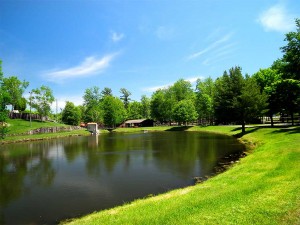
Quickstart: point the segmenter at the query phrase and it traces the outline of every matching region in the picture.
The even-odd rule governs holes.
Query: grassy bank
[[[172,191],[156,196],[135,201],[122,206],[92,214],[73,221],[68,224],[300,224],[300,128],[263,128],[247,128],[247,133],[241,139],[250,143],[256,143],[256,147],[250,155],[243,159],[229,170],[198,185]],[[191,127],[189,131],[205,131],[220,132],[232,135],[239,135],[240,130],[232,127]]]
[[[20,119],[10,119],[7,121],[9,125],[8,130],[9,130],[5,139],[0,139],[0,144],[15,143],[13,142],[31,141],[49,139],[54,138],[70,136],[83,135],[89,135],[90,133],[84,129],[69,131],[68,131],[53,133],[36,134],[32,135],[24,135],[24,133],[33,130],[44,127],[58,127],[67,126],[68,128],[68,125],[51,122],[32,121],[31,126],[29,121],[24,120]]]

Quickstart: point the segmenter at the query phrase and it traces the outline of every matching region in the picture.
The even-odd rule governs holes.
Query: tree
[[[0,138],[4,138],[6,133],[8,132],[8,129],[6,125],[6,122],[8,118],[8,113],[6,109],[7,99],[8,101],[8,95],[6,91],[4,90],[3,85],[3,79],[2,66],[2,62],[0,59]]]
[[[121,101],[122,99],[125,107],[126,110],[128,108],[129,102],[131,99],[128,97],[131,95],[131,91],[130,93],[127,89],[124,88],[122,88],[121,87],[120,92],[122,95],[120,97]]]
[[[115,97],[111,96],[105,96],[102,101],[101,103],[103,112],[103,119],[104,125],[105,125],[109,127],[114,127],[118,124],[120,124],[125,120],[126,116],[126,111],[124,106],[121,100]]]
[[[162,122],[160,123],[167,122],[171,122],[172,118],[172,108],[174,104],[172,103],[174,102],[168,89],[159,89],[152,94],[150,106],[151,110],[151,117],[156,120]]]
[[[212,79],[209,77],[202,81],[199,79],[197,80],[196,91],[196,107],[198,115],[200,119],[204,119],[210,122],[210,124],[213,124],[214,110],[214,104],[213,106],[214,100],[213,102],[215,90],[215,85]]]
[[[214,107],[217,123],[222,123],[226,124],[231,123],[238,123],[238,114],[237,110],[233,106],[234,99],[241,94],[242,89],[244,85],[244,79],[242,75],[240,67],[234,67],[229,70],[229,74],[225,70],[222,77],[218,78],[215,83]]]
[[[167,122],[171,123],[173,118],[175,118],[173,116],[174,108],[176,104],[183,100],[191,100],[193,103],[195,99],[194,93],[192,89],[191,83],[182,79],[179,79],[178,81],[174,83],[174,85],[164,89],[160,89],[154,92],[151,98],[150,109],[151,107],[151,116],[152,118],[161,122]]]
[[[105,87],[101,92],[101,93],[103,97],[106,96],[112,96],[112,92],[111,88]]]
[[[22,111],[21,112],[26,110],[27,102],[27,100],[23,97],[21,98],[20,99],[14,107],[15,111],[16,110]]]
[[[21,81],[15,76],[10,76],[12,77],[4,78],[3,81],[3,89],[7,92],[9,97],[9,101],[8,103],[12,105],[12,110],[14,110],[16,106],[23,104],[19,101],[22,101],[22,96],[26,88],[28,87],[29,83],[30,82],[25,81]]]
[[[92,107],[98,104],[100,104],[99,103],[101,99],[101,95],[99,87],[95,86],[86,89],[83,97],[84,101],[84,104],[87,108]]]
[[[246,77],[244,85],[241,91],[241,94],[235,98],[234,97],[233,106],[237,111],[238,113],[238,120],[239,118],[241,125],[242,123],[242,133],[245,133],[245,126],[246,122],[251,122],[252,119],[257,117],[261,115],[266,106],[266,104],[267,96],[263,93],[260,92],[260,89],[254,78]]]
[[[52,91],[49,87],[43,85],[39,88],[33,89],[31,92],[30,103],[32,108],[36,109],[37,111],[42,117],[47,116],[50,114],[51,110],[51,105],[55,100]]]
[[[273,83],[278,81],[278,80],[282,79],[281,75],[278,71],[277,69],[273,68],[268,68],[264,69],[261,69],[257,72],[254,74],[253,75],[253,79],[254,77],[257,83],[260,87],[261,92],[265,91],[266,88],[270,87]]]
[[[0,138],[3,139],[4,139],[5,136],[8,131],[7,123],[6,123],[8,118],[8,114],[7,110],[3,109],[3,107],[4,106],[0,105]]]
[[[147,95],[142,95],[141,100],[141,114],[142,118],[146,118],[146,119],[150,118],[151,114],[151,102],[149,98],[147,97],[145,96]]]
[[[127,113],[127,118],[130,119],[141,119],[143,118],[142,113],[142,104],[140,102],[135,101],[131,102],[128,106]]]
[[[191,122],[196,120],[198,115],[197,114],[194,104],[192,100],[180,100],[175,106],[173,110],[173,116],[174,120],[180,124],[183,123]]]
[[[172,96],[175,100],[177,102],[181,101],[182,100],[189,99],[193,99],[194,98],[194,94],[193,92],[191,83],[188,81],[183,80],[185,79],[180,79],[174,83],[169,89],[170,92]]]
[[[100,91],[99,87],[93,86],[93,87],[86,89],[83,97],[84,101],[84,105],[86,110],[84,114],[83,118],[85,122],[91,122],[91,121],[99,123],[103,122],[103,114],[101,109],[101,105],[100,105],[102,97]]]
[[[246,132],[245,131],[245,124],[256,118],[260,116],[261,112],[266,106],[266,95],[260,92],[260,88],[257,83],[255,79],[248,76],[245,78],[242,76],[240,67],[236,67],[229,70],[229,76],[226,71],[225,71],[222,77],[217,79],[216,82],[215,106],[217,121],[220,123],[237,123],[242,125],[242,133]]]
[[[282,60],[284,63],[282,68],[283,78],[288,79],[293,79],[300,80],[300,19],[295,19],[296,25],[296,32],[291,32],[287,33],[285,39],[283,40],[287,41],[287,45],[280,48],[284,54]]]
[[[270,89],[271,94],[270,95],[273,102],[276,103],[276,107],[282,114],[286,113],[291,115],[292,121],[292,125],[294,125],[294,114],[295,112],[299,112],[300,108],[300,81],[292,79],[286,79],[284,80],[280,80],[274,83]]]
[[[281,61],[276,60],[278,61],[274,62],[272,67],[271,68],[261,69],[256,73],[253,76],[260,88],[261,93],[265,93],[267,96],[267,114],[271,119],[271,127],[275,126],[274,125],[273,119],[273,115],[279,111],[278,103],[275,98],[274,91],[272,88],[274,83],[282,79],[282,75],[279,72],[281,65]]]
[[[62,112],[62,122],[69,125],[79,125],[81,116],[80,108],[75,106],[74,103],[67,101],[65,107]]]

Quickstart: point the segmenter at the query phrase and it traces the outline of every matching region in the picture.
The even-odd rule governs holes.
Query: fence
[[[43,117],[38,114],[22,113],[23,112],[19,113],[11,112],[9,114],[9,118],[12,119],[17,119],[30,120],[30,116],[31,114],[31,118],[32,120],[36,120],[47,121],[48,119],[48,117]]]

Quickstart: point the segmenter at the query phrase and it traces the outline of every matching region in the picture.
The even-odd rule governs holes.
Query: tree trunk
[[[293,113],[291,113],[292,125],[293,127],[294,125],[294,117]]]
[[[270,114],[271,124],[272,129],[274,126],[273,116],[271,115]]]
[[[245,132],[245,121],[242,121],[242,134],[246,133]]]

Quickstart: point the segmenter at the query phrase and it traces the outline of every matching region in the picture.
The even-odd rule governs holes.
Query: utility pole
[[[31,115],[31,101],[32,95],[32,91],[28,93],[30,93],[30,100],[29,98],[30,102],[30,128],[32,126]]]
[[[58,123],[58,102],[56,98],[56,123]]]

